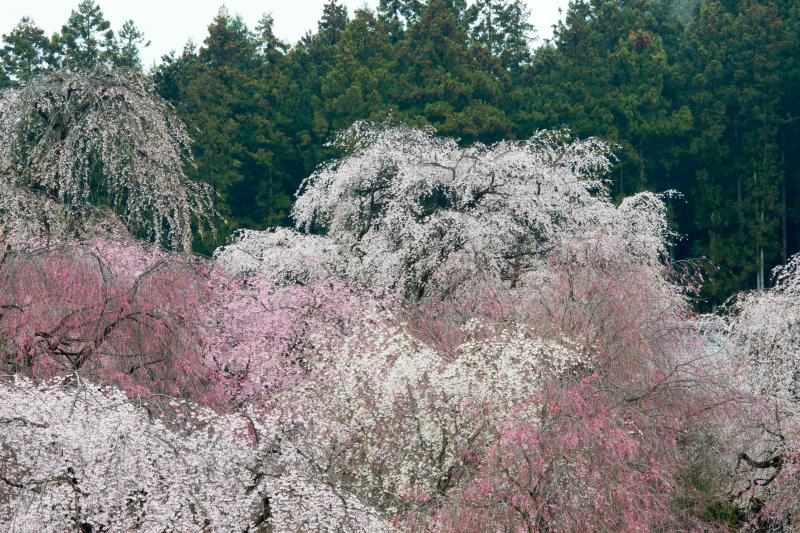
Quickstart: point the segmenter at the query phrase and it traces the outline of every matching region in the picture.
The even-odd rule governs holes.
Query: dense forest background
[[[218,208],[225,219],[216,238],[196,238],[196,251],[209,253],[240,227],[257,228],[287,224],[294,195],[304,178],[324,161],[339,154],[328,144],[334,133],[363,118],[433,126],[441,134],[460,138],[465,144],[527,137],[539,129],[568,127],[578,137],[597,136],[616,144],[618,161],[610,182],[616,199],[642,190],[682,192],[668,201],[673,228],[681,237],[670,250],[673,260],[695,260],[705,266],[710,277],[704,288],[705,305],[716,306],[735,291],[769,285],[769,271],[799,249],[800,215],[800,2],[794,0],[573,0],[550,41],[536,41],[531,23],[535,18],[520,0],[381,0],[377,10],[359,9],[352,13],[334,0],[326,3],[317,28],[292,45],[276,38],[269,14],[253,29],[223,8],[208,27],[208,36],[201,45],[189,42],[180,54],[168,54],[150,71],[160,94],[175,106],[194,140],[195,165],[190,176],[211,184],[218,194]],[[19,84],[50,68],[88,69],[105,66],[142,69],[139,51],[148,42],[131,20],[115,33],[93,0],[83,0],[58,34],[49,37],[32,21],[24,18],[3,40],[0,52],[0,86]]]

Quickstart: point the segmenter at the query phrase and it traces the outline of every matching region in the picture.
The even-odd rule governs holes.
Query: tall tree
[[[397,50],[396,81],[392,100],[396,105],[401,119],[416,124],[432,124],[443,134],[460,136],[466,141],[478,140],[491,141],[510,136],[513,127],[501,107],[497,105],[503,94],[503,87],[493,74],[480,69],[469,43],[469,21],[465,2],[458,0],[432,0],[423,6],[418,20],[409,26]]]
[[[672,147],[687,143],[686,135],[692,124],[690,109],[673,99],[676,66],[662,37],[668,14],[657,10],[658,5],[648,0],[637,0],[623,5],[611,0],[572,3],[565,21],[558,27],[554,38],[556,46],[552,62],[536,65],[532,84],[543,86],[544,96],[535,99],[532,113],[541,115],[542,125],[550,126],[565,123],[582,135],[598,135],[621,145],[615,187],[619,195],[649,188],[662,189],[673,187],[670,171],[674,155],[669,151]]]
[[[694,190],[698,200],[695,211],[698,233],[694,241],[694,254],[708,256],[722,268],[707,289],[711,300],[719,301],[740,287],[762,288],[768,283],[767,272],[780,260],[783,242],[781,231],[785,197],[782,193],[784,180],[784,161],[781,155],[782,58],[790,45],[791,35],[787,32],[778,7],[771,3],[747,0],[733,3],[706,1],[688,35],[687,68],[695,72],[690,95],[700,122],[691,148],[696,157]]]
[[[386,23],[388,29],[394,43],[401,38],[407,25],[413,23],[419,18],[422,8],[423,2],[419,0],[379,0],[377,11],[379,19]]]
[[[58,52],[61,65],[65,68],[72,69],[89,69],[109,63],[113,57],[114,45],[114,34],[109,21],[105,19],[101,9],[93,0],[82,0],[77,10],[73,10],[66,24],[62,26],[61,32],[57,37]]]
[[[338,3],[338,0],[330,0],[324,4],[322,17],[318,23],[318,30],[316,36],[326,44],[333,45],[337,43],[347,24],[348,18],[348,14],[346,6]]]
[[[141,49],[150,46],[150,41],[146,41],[143,32],[139,30],[132,20],[128,20],[123,25],[116,39],[112,58],[112,62],[115,67],[131,68],[141,70],[142,66],[141,53]]]
[[[64,70],[38,77],[20,88],[0,94],[0,183],[5,197],[9,190],[20,189],[20,198],[27,199],[33,194],[65,207],[64,212],[76,219],[81,219],[88,205],[104,205],[114,210],[133,233],[178,249],[187,249],[191,246],[192,226],[202,230],[211,215],[210,198],[206,188],[187,179],[185,168],[191,160],[185,126],[174,114],[173,109],[157,96],[149,79],[140,74],[114,71],[73,72]],[[46,219],[41,223],[46,229],[49,224]],[[45,217],[47,212],[33,214]],[[3,198],[6,207],[8,198]]]
[[[389,89],[392,84],[391,67],[391,57],[393,53],[386,26],[369,10],[360,9],[356,11],[353,20],[349,22],[337,46],[333,60],[336,68],[328,69],[320,81],[320,107],[328,124],[328,135],[347,128],[356,120],[373,118],[378,119],[384,118],[390,110]]]
[[[44,31],[35,24],[33,20],[27,17],[23,17],[10,33],[3,35],[3,46],[0,50],[0,67],[7,78],[22,82],[26,82],[45,69],[52,60],[53,49],[50,41],[45,35]]]
[[[193,178],[210,184],[217,192],[218,209],[228,222],[222,223],[218,238],[195,243],[199,250],[209,253],[240,226],[260,228],[285,222],[291,204],[290,197],[299,183],[287,179],[287,169],[291,167],[293,149],[287,136],[288,124],[285,101],[280,97],[290,92],[283,72],[282,46],[277,40],[265,48],[264,38],[272,29],[262,25],[261,36],[254,35],[240,18],[222,8],[208,29],[209,33],[200,49],[187,48],[179,59],[172,58],[155,72],[156,81],[163,94],[171,99],[186,122],[195,142],[193,148],[196,166],[189,172]]]
[[[530,43],[534,35],[534,27],[528,22],[529,14],[527,7],[519,0],[476,0],[474,4],[470,7],[469,14],[472,24],[471,33],[471,41],[475,44],[484,48],[493,56],[498,58],[503,68],[512,71],[518,72],[526,66],[531,60]]]
[[[273,62],[288,51],[289,45],[278,38],[274,32],[274,20],[271,14],[265,13],[261,18],[255,29],[258,42],[258,49],[268,63]]]

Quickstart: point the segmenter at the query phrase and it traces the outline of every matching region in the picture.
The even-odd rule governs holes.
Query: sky
[[[112,24],[112,29],[118,31],[125,20],[132,19],[152,43],[142,53],[145,65],[149,66],[171,50],[180,51],[189,38],[200,45],[207,34],[206,29],[223,2],[231,13],[239,13],[250,28],[254,28],[263,13],[271,12],[275,20],[275,33],[283,40],[294,43],[306,32],[315,28],[326,0],[97,0],[106,17]],[[0,0],[0,33],[7,34],[23,16],[29,16],[49,35],[58,31],[78,4],[80,0]],[[565,11],[569,0],[526,0],[532,15],[531,21],[536,28],[539,40],[550,37],[552,33],[550,27],[559,20],[559,8]],[[374,8],[379,0],[343,0],[350,12],[366,4]]]

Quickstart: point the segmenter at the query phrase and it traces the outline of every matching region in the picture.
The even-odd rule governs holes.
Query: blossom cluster
[[[71,379],[37,383],[19,376],[0,381],[0,522],[7,531],[75,530],[182,531],[212,530],[283,531],[388,531],[376,514],[353,497],[317,479],[297,451],[281,441],[279,432],[264,421],[241,414],[219,416],[208,410],[173,400],[167,405],[171,414],[166,420],[156,415],[147,403],[133,403],[118,389],[93,385],[75,376]]]

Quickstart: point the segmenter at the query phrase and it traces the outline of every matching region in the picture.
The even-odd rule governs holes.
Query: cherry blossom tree
[[[217,380],[212,377],[212,368],[205,364],[205,344],[199,311],[210,293],[202,264],[189,258],[170,255],[154,247],[133,242],[96,241],[85,245],[53,245],[5,252],[0,263],[0,355],[7,368],[41,378],[78,372],[88,378],[117,383],[133,395],[164,393],[174,396],[201,399],[216,392]]]
[[[390,516],[396,517],[421,505],[430,507],[432,501],[446,494],[472,466],[464,452],[487,443],[497,422],[529,399],[543,379],[588,368],[592,358],[572,346],[568,339],[549,341],[536,338],[523,328],[502,329],[489,338],[480,341],[479,324],[467,324],[465,333],[474,338],[460,345],[450,354],[439,353],[418,341],[404,328],[383,317],[375,317],[362,326],[362,331],[352,336],[328,358],[326,370],[312,382],[302,384],[293,403],[305,431],[319,443],[322,454],[314,458],[319,469]]]
[[[379,308],[379,301],[363,291],[356,291],[332,278],[303,286],[283,284],[279,272],[276,277],[258,275],[232,279],[215,270],[212,274],[211,297],[202,308],[202,328],[206,335],[207,364],[214,368],[226,382],[226,395],[233,404],[253,403],[268,411],[284,402],[283,392],[307,381],[324,370],[324,354],[336,353],[342,344],[355,333],[365,317]]]
[[[536,397],[539,401],[538,418],[518,410],[499,428],[495,438],[481,454],[474,477],[457,488],[432,519],[435,529],[441,531],[496,531],[498,527],[507,530],[534,531],[541,530],[564,531],[600,530],[615,531],[642,531],[658,529],[688,529],[692,519],[672,508],[676,473],[674,440],[661,432],[665,429],[630,416],[634,410],[616,409],[614,404],[587,381],[574,386],[549,389]]]
[[[133,403],[118,389],[93,385],[78,378],[66,384],[58,382],[35,383],[19,376],[0,380],[0,523],[4,530],[26,532],[49,530],[72,531],[132,530],[149,532],[174,531],[389,531],[376,514],[353,497],[319,480],[300,453],[283,440],[276,426],[245,414],[219,416],[210,411],[177,401],[167,404],[173,415],[167,420],[154,416],[147,403]]]
[[[795,402],[800,401],[800,255],[794,255],[785,265],[775,270],[775,285],[770,289],[750,292],[739,296],[732,306],[732,319],[730,323],[730,336],[733,343],[741,348],[745,357],[750,381],[757,392]]]
[[[350,334],[361,315],[376,307],[377,301],[362,291],[354,291],[333,279],[303,286],[282,284],[279,272],[272,278],[260,274],[235,279],[206,259],[173,253],[137,241],[100,239],[81,244],[36,244],[2,252],[0,259],[0,360],[7,369],[40,378],[76,373],[98,382],[116,384],[134,397],[163,394],[185,398],[222,410],[253,401],[266,409],[282,389],[313,374],[318,352],[332,350]]]
[[[4,221],[36,207],[25,203],[30,197],[26,191],[32,191],[65,208],[60,211],[72,224],[79,223],[86,206],[98,202],[112,207],[131,231],[179,249],[190,249],[192,223],[201,229],[209,222],[212,211],[210,194],[206,188],[189,180],[184,173],[184,166],[192,163],[188,137],[184,126],[165,102],[157,97],[150,81],[143,75],[125,71],[102,70],[90,72],[55,72],[43,74],[19,88],[6,90],[0,94],[0,174],[5,191],[15,188],[25,192],[14,194],[14,202],[21,203],[16,210],[13,201],[4,200],[0,207]],[[41,225],[51,226],[52,214],[45,211]]]
[[[221,247],[215,253],[216,262],[232,275],[237,276],[255,272],[267,275],[284,284],[305,284],[332,277],[345,277],[348,270],[345,257],[340,256],[340,250],[331,239],[321,236],[304,234],[288,228],[273,228],[265,231],[239,230],[235,238],[235,245]]]
[[[800,256],[795,255],[783,266],[775,268],[773,288],[739,294],[730,305],[727,326],[728,349],[742,364],[741,381],[746,391],[754,396],[755,411],[746,421],[748,439],[741,439],[735,467],[739,480],[731,493],[734,498],[749,506],[754,515],[752,523],[760,526],[793,524],[800,511],[796,495],[800,489],[800,418],[797,414],[797,407],[800,397]]]
[[[460,147],[456,140],[438,137],[431,131],[359,122],[338,136],[335,143],[349,155],[324,165],[305,181],[292,213],[299,229],[308,232],[325,231],[337,250],[325,263],[328,271],[343,272],[352,280],[392,288],[418,299],[433,285],[444,292],[478,275],[513,286],[552,251],[573,240],[603,240],[611,236],[624,236],[627,248],[646,261],[658,261],[668,234],[664,204],[652,193],[631,197],[617,209],[609,200],[603,177],[612,165],[607,146],[599,140],[571,141],[565,132],[540,132],[527,141]],[[268,250],[276,244],[271,237],[258,238],[249,233],[219,253],[227,262],[246,253],[248,269],[258,267],[252,260],[270,253],[253,253],[260,245]]]
[[[102,236],[122,239],[130,235],[117,216],[107,208],[91,206],[72,207],[56,201],[39,192],[15,185],[7,180],[0,178],[0,242],[12,247],[25,246],[32,238],[38,242],[62,242],[88,240]]]

